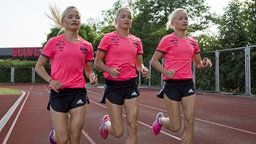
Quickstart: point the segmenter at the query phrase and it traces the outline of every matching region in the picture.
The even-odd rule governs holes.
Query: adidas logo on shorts
[[[79,99],[76,104],[83,104],[84,102],[80,99]]]
[[[193,93],[195,92],[191,89],[187,92],[189,93]]]
[[[137,96],[138,95],[135,91],[130,95],[133,96]]]

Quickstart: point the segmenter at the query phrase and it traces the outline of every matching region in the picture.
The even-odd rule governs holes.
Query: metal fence
[[[207,52],[202,52],[201,54],[202,58],[206,57],[210,58],[213,64],[212,68],[200,70],[196,69],[193,65],[193,72],[195,76],[194,81],[197,90],[200,91],[219,93],[236,94],[248,96],[254,96],[256,93],[256,87],[255,89],[256,81],[256,46],[245,46],[247,47],[232,48],[228,49],[218,50]],[[150,86],[157,86],[161,85],[162,79],[160,74],[153,69],[149,63],[149,68],[152,74],[151,78],[148,80],[147,85]],[[139,81],[139,84],[146,84],[140,81]]]
[[[256,93],[256,46],[245,46],[247,47],[242,47],[205,52],[201,53],[201,56],[210,58],[213,64],[213,67],[208,69],[198,70],[193,65],[193,72],[195,76],[194,80],[197,91],[202,91],[218,93],[226,93],[243,95],[248,96],[254,96]],[[40,78],[36,73],[34,67],[30,67],[22,68],[10,67],[12,68],[0,68],[0,83],[41,83],[45,81]],[[139,85],[143,86],[160,88],[162,84],[162,75],[153,68],[151,67],[150,62],[144,64],[150,69],[151,73],[151,77],[148,79],[143,79],[139,74],[138,81]],[[102,73],[98,74],[101,83],[103,83],[103,78]],[[48,73],[51,70],[47,69]],[[5,75],[2,74],[5,73]]]
[[[0,68],[0,83],[41,83],[45,81],[42,79],[36,74],[35,69],[34,67],[4,67]],[[49,71],[48,69],[47,71]]]
[[[236,48],[219,50],[203,53],[201,54],[209,57],[213,60],[214,68],[211,70],[209,70],[204,74],[203,75],[209,78],[209,84],[211,84],[211,86],[214,81],[214,88],[214,92],[220,93],[221,92],[226,92],[236,94],[243,94],[249,96],[254,96],[252,95],[256,93],[255,87],[256,81],[255,73],[256,69],[255,68],[256,50],[256,46],[248,46],[244,47]],[[195,71],[196,79],[197,79],[201,78],[197,74],[198,69]],[[200,85],[202,83],[196,83],[196,85]],[[209,89],[210,87],[208,86],[208,90],[213,90],[213,89]],[[205,90],[207,90],[206,87]]]

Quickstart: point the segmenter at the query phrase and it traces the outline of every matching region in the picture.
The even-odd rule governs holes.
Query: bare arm
[[[175,73],[175,70],[167,70],[163,67],[159,61],[163,56],[163,53],[158,51],[157,51],[156,50],[151,60],[151,64],[154,68],[155,69],[160,72],[166,75],[167,77],[172,78]]]
[[[96,85],[98,84],[98,79],[93,69],[93,62],[91,61],[87,61],[89,62],[86,62],[85,72],[87,77],[89,80],[91,84]]]
[[[44,57],[45,56],[40,55],[35,66],[35,70],[40,77],[46,81],[49,82],[52,80],[51,76],[48,74],[44,67],[47,63],[48,62],[48,58]]]
[[[96,54],[95,60],[94,63],[95,67],[100,70],[107,72],[113,77],[117,77],[120,73],[117,71],[121,68],[111,68],[105,65],[103,61],[103,60],[105,56],[105,51],[99,50],[98,50]]]
[[[211,60],[207,58],[207,57],[202,60],[201,57],[201,56],[199,53],[195,55],[194,58],[194,62],[197,68],[200,69],[207,67],[212,67],[212,65]]]
[[[142,55],[137,55],[136,61],[136,65],[137,71],[141,73],[143,77],[149,78],[150,77],[150,73],[147,67],[145,67],[143,63],[143,59]]]
[[[44,67],[48,61],[48,58],[44,57],[45,56],[40,55],[36,64],[35,69],[35,70],[39,76],[49,83],[49,84],[53,89],[54,91],[58,92],[58,89],[62,87],[62,85],[59,81],[52,79],[50,75],[47,72]]]

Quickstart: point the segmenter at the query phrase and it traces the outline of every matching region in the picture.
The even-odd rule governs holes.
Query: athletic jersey
[[[42,55],[50,59],[51,65],[51,77],[56,80],[60,81],[63,85],[62,88],[82,88],[86,87],[86,82],[84,77],[84,73],[87,60],[88,61],[92,61],[94,60],[93,53],[93,48],[91,44],[82,38],[80,36],[80,40],[78,43],[74,43],[67,40],[63,34],[62,35],[55,37],[52,38],[47,42],[42,51],[41,54]]]
[[[121,69],[119,69],[120,74],[115,78],[111,77],[109,73],[108,72],[104,72],[103,74],[105,79],[119,81],[123,81],[138,77],[137,76],[135,63],[136,61],[137,55],[142,54],[143,54],[143,49],[141,41],[139,38],[131,34],[130,33],[128,38],[123,37],[118,34],[117,31],[116,31],[105,34],[100,43],[97,49],[105,51],[105,62],[108,67],[115,68],[117,67]]]
[[[165,69],[169,70],[173,70],[173,68],[176,72],[172,78],[171,79],[192,79],[193,78],[192,67],[193,58],[195,54],[200,52],[200,49],[196,40],[195,39],[188,36],[186,37],[188,38],[184,39],[178,37],[173,33],[171,34],[166,36],[162,38],[157,48],[157,51],[163,52],[164,56],[164,65]],[[163,75],[163,79],[165,80],[169,79],[166,75]]]

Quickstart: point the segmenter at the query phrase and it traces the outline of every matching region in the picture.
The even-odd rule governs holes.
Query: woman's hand
[[[202,61],[202,66],[203,68],[208,67],[212,67],[212,65],[211,60],[206,57],[206,59],[205,57]]]
[[[95,85],[99,84],[98,83],[98,79],[97,76],[94,72],[89,74],[89,78],[90,84]]]
[[[57,80],[52,79],[48,81],[50,86],[54,91],[58,93],[59,91],[58,90],[64,85],[62,83]]]
[[[142,76],[146,78],[147,80],[149,78],[151,74],[150,73],[149,69],[147,67],[143,67],[141,70],[141,72]]]
[[[168,78],[172,78],[173,76],[176,72],[176,70],[164,70],[163,74],[167,76]]]
[[[121,69],[117,67],[115,68],[110,68],[108,69],[108,73],[109,73],[111,77],[116,78],[120,73],[121,72],[117,71]]]

